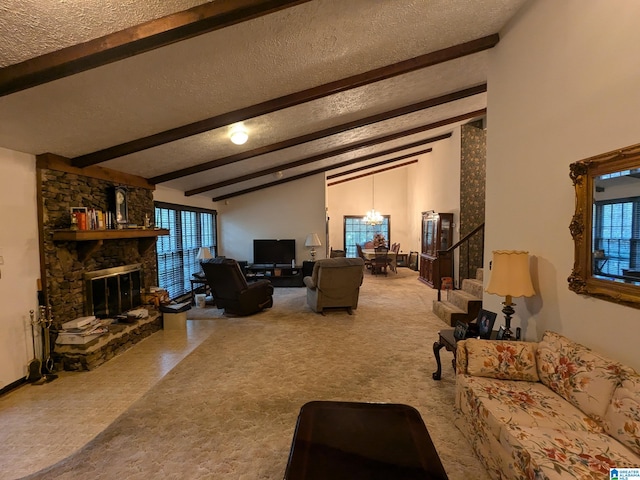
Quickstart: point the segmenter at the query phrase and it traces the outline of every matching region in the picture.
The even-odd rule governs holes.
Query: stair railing
[[[441,259],[446,259],[450,260],[451,270],[450,274],[453,280],[455,277],[455,268],[454,264],[455,258],[454,251],[464,245],[467,245],[466,254],[466,275],[462,276],[460,271],[458,271],[459,285],[461,285],[463,279],[470,278],[470,251],[469,244],[472,239],[477,238],[476,235],[480,234],[480,266],[482,266],[484,262],[484,229],[485,223],[483,222],[452,246],[445,250],[439,250],[435,261],[439,263]],[[441,299],[441,287],[439,287],[437,297],[439,302]],[[443,282],[437,282],[441,285]],[[439,269],[435,271],[440,271]]]

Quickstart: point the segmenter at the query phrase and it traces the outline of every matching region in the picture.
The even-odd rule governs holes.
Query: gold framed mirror
[[[569,289],[579,294],[587,295],[634,307],[640,309],[640,144],[575,162],[570,165],[570,174],[575,190],[575,212],[569,228],[575,244],[574,265],[571,275],[568,279]]]

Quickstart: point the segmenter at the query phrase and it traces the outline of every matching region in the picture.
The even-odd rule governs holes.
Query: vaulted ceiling
[[[486,112],[488,54],[499,43],[499,32],[526,0],[219,0],[212,2],[192,0],[99,1],[71,0],[5,0],[0,7],[0,146],[33,154],[51,153],[67,158],[75,167],[99,166],[143,177],[154,183],[184,191],[187,196],[201,194],[218,200],[318,173],[337,173],[382,164],[400,163],[445,139],[455,126],[483,117]],[[229,129],[241,121],[250,139],[241,147],[229,142]]]

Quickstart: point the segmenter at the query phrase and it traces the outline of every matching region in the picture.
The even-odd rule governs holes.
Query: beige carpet
[[[430,377],[436,366],[432,349],[438,330],[447,326],[430,312],[435,292],[417,280],[416,272],[402,268],[386,277],[373,277],[367,274],[361,291],[359,307],[351,317],[344,311],[331,312],[324,316],[312,312],[307,305],[304,288],[277,288],[272,309],[251,317],[225,318],[216,308],[192,309],[189,315],[192,320],[217,322],[215,332],[145,395],[86,446],[61,462],[26,478],[87,479],[282,479],[298,412],[303,403],[313,400],[333,400],[404,403],[416,407],[422,415],[450,479],[489,478],[462,435],[453,425],[453,400],[454,378],[450,362],[451,354],[443,351],[443,379],[437,383]]]

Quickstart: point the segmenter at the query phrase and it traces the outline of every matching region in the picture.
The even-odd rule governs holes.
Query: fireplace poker
[[[28,373],[26,379],[29,382],[34,383],[42,379],[41,369],[42,365],[41,360],[37,357],[35,336],[34,327],[38,323],[35,319],[34,310],[30,310],[30,324],[33,347],[34,357],[28,364]]]

